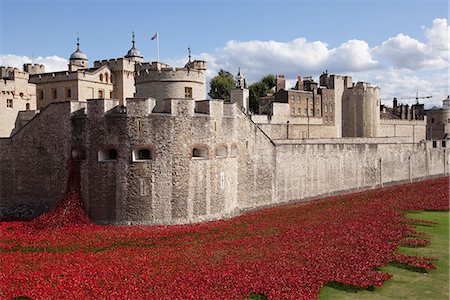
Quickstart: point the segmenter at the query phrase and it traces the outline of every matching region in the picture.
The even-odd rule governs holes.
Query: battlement
[[[136,82],[157,81],[191,81],[204,83],[206,74],[202,64],[194,64],[195,68],[181,67],[173,68],[169,65],[157,62],[150,63],[141,63],[136,65]],[[197,68],[197,66],[201,66],[203,68]],[[198,61],[195,61],[190,64],[192,64]]]
[[[87,107],[87,117],[102,117],[108,115],[119,115],[129,117],[150,117],[153,115],[161,116],[167,113],[167,116],[192,117],[206,116],[216,118],[224,118],[222,117],[232,118],[236,117],[236,103],[225,103],[222,101],[212,100],[190,101],[186,101],[186,99],[167,99],[163,101],[158,101],[153,98],[127,98],[126,102],[126,106],[119,105],[119,100],[113,99],[90,99],[85,103],[81,103],[77,105],[71,104],[72,113],[83,109]]]
[[[105,65],[109,67],[113,70],[122,69],[126,69],[130,71],[134,71],[135,66],[135,62],[131,60],[128,58],[121,57],[119,58],[110,59],[106,60],[102,60],[94,61],[94,68],[99,68]]]
[[[19,79],[23,79],[28,80],[29,76],[27,72],[20,71],[18,68],[13,67],[9,67],[1,66],[0,69],[1,78],[5,79],[14,80]]]
[[[380,119],[380,125],[384,125],[382,124],[389,125],[419,125],[426,126],[427,120],[426,116],[423,117],[425,118],[420,120],[414,119],[416,120],[398,119]]]
[[[23,65],[23,69],[25,73],[26,72],[31,75],[34,74],[45,73],[45,67],[43,64],[31,63],[27,63]]]

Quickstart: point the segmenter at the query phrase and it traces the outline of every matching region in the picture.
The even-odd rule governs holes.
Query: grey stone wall
[[[373,188],[386,184],[448,174],[448,149],[439,144],[436,148],[431,142],[412,143],[406,138],[368,138],[281,140],[274,141],[234,104],[217,101],[203,102],[196,106],[195,101],[169,100],[166,113],[155,113],[156,99],[128,98],[126,110],[119,106],[119,100],[90,100],[86,103],[68,102],[51,104],[12,137],[0,140],[0,213],[11,212],[31,214],[25,210],[31,207],[35,215],[51,208],[64,194],[67,177],[66,163],[69,156],[75,156],[81,163],[82,195],[90,218],[99,223],[122,224],[163,224],[186,223],[221,218],[238,214],[243,211],[289,201],[300,200],[349,190]],[[139,156],[139,151],[145,149],[151,152],[149,159]],[[110,156],[112,148],[117,154]]]

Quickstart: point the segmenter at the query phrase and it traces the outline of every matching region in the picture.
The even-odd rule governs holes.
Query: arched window
[[[26,110],[30,110],[30,104],[28,103],[26,103]]]
[[[102,83],[103,81],[103,74],[100,74],[99,77],[99,79]]]
[[[109,74],[107,73],[105,73],[105,82],[108,83],[109,81]]]
[[[118,157],[118,153],[116,149],[112,148],[108,149],[103,149],[98,151],[98,160],[99,162],[116,161]]]
[[[140,148],[133,150],[132,155],[132,161],[137,161],[135,162],[144,161],[150,161],[154,159],[154,153],[151,148],[146,147],[148,148]]]
[[[227,156],[227,147],[223,145],[221,145],[216,148],[216,158],[226,158]]]
[[[192,158],[195,159],[201,159],[199,158],[207,159],[209,155],[208,154],[208,148],[204,146],[196,146],[192,148]]]

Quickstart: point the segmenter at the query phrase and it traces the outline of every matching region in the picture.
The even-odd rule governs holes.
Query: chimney
[[[276,91],[274,92],[277,92],[281,90],[281,89],[285,90],[286,89],[285,84],[285,79],[284,75],[276,75]]]

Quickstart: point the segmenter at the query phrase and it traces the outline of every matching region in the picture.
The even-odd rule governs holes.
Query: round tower
[[[75,71],[79,69],[83,69],[88,68],[88,58],[86,54],[80,50],[80,42],[79,44],[80,39],[81,38],[77,37],[77,48],[75,52],[71,54],[70,58],[69,59],[69,71]]]
[[[140,52],[135,46],[135,34],[133,30],[132,35],[132,48],[129,50],[125,56],[125,58],[127,58],[130,60],[137,62],[143,62],[143,57]]]
[[[135,79],[136,87],[136,97],[151,97],[158,100],[171,99],[206,100],[206,61],[195,60],[187,63],[183,68],[173,68],[169,65],[158,62],[146,63],[145,64],[139,63],[136,64],[136,75]]]

